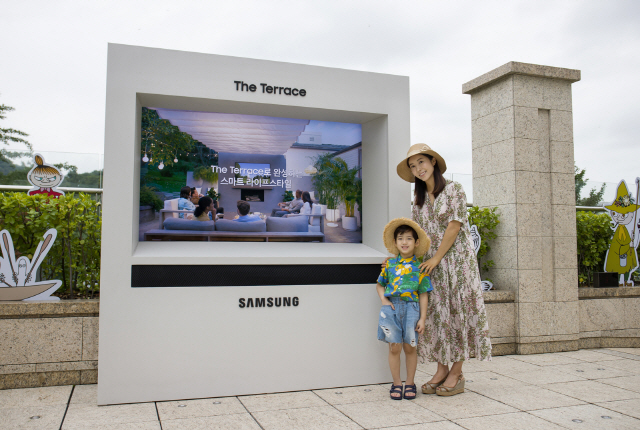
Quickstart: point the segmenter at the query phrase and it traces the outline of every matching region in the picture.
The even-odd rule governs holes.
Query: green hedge
[[[611,219],[609,215],[605,213],[597,213],[585,211],[578,211],[576,215],[578,266],[579,284],[585,286],[593,284],[592,272],[600,272],[604,271],[604,261],[613,232],[610,227],[611,223]]]
[[[57,239],[38,270],[39,279],[60,279],[63,283],[56,295],[69,297],[90,295],[99,290],[101,234],[101,210],[100,203],[95,201],[87,194],[68,194],[57,199],[43,195],[29,196],[25,193],[0,193],[0,229],[6,229],[11,233],[17,258],[25,254],[31,260],[34,251],[48,229],[53,228],[57,229]]]

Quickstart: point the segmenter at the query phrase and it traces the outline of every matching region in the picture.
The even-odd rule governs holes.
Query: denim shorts
[[[380,312],[378,330],[378,340],[390,343],[405,343],[415,347],[417,344],[417,333],[415,330],[420,317],[420,307],[418,302],[409,301],[405,301],[398,297],[389,297],[389,300],[394,304],[395,310],[389,305],[383,305]]]

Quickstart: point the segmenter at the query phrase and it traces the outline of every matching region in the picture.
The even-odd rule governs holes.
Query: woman
[[[309,215],[313,212],[312,211],[313,202],[308,191],[305,191],[301,193],[302,199],[302,203],[303,203],[299,213],[297,214],[292,214],[284,215],[284,217],[289,217],[301,215]]]
[[[209,221],[215,219],[216,211],[213,201],[210,197],[206,196],[199,199],[198,204],[194,211],[194,218],[199,221]],[[211,217],[209,216],[209,212],[211,212]]]
[[[415,198],[411,217],[428,233],[432,243],[424,257],[420,269],[430,275],[433,289],[430,295],[427,322],[419,343],[418,352],[422,361],[438,362],[437,371],[431,379],[422,386],[423,393],[449,396],[464,392],[464,378],[461,365],[473,355],[480,360],[491,360],[491,346],[478,266],[467,218],[466,196],[460,184],[452,181],[445,180],[442,174],[446,169],[446,163],[442,157],[425,144],[417,144],[410,148],[405,159],[400,162],[397,168],[398,176],[409,182],[415,182]]]

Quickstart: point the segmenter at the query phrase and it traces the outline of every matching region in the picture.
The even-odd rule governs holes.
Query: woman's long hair
[[[427,187],[425,182],[420,179],[416,177],[415,180],[415,190],[414,188],[415,203],[418,207],[422,208],[424,204],[427,197]],[[433,189],[434,198],[437,198],[444,188],[446,183],[436,160],[436,164],[434,166],[434,170],[432,174],[434,179],[434,191]],[[433,160],[433,157],[427,154],[423,154],[430,160]],[[409,162],[407,158],[407,166]]]
[[[197,206],[194,212],[194,217],[198,217],[206,211],[209,206],[213,203],[213,201],[210,197],[206,196],[200,198]]]
[[[304,191],[302,194],[302,197],[303,203],[307,203],[308,202],[310,206],[310,209],[313,205],[313,202],[308,191]]]

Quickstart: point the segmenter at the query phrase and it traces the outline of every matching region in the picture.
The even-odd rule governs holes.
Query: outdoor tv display
[[[246,241],[269,242],[362,243],[362,195],[362,127],[357,124],[226,113],[203,112],[144,107],[141,116],[141,153],[139,241]],[[185,186],[190,188],[188,199],[184,195]],[[299,204],[295,194],[300,194],[304,201]],[[196,206],[202,206],[203,210],[194,211]]]

